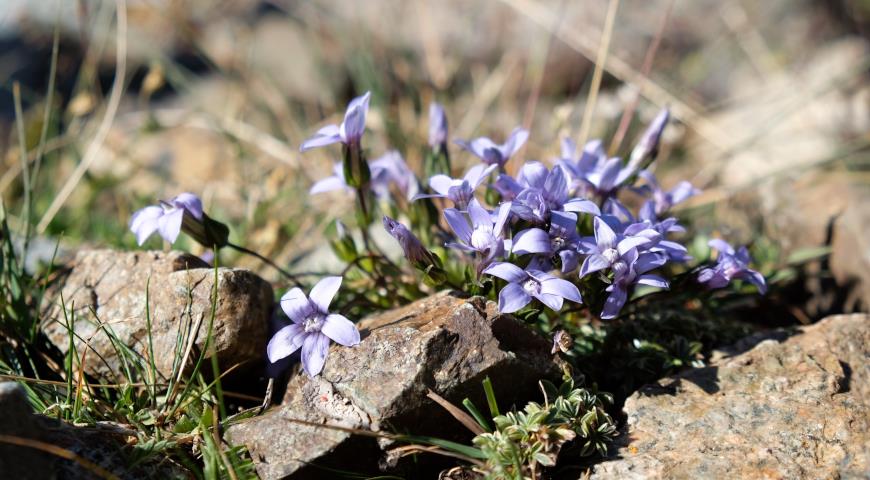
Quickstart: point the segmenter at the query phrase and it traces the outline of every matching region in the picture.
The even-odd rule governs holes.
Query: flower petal
[[[546,306],[552,310],[557,312],[561,310],[563,303],[563,298],[558,295],[546,294],[542,292],[542,293],[533,296]]]
[[[666,289],[670,288],[669,287],[669,283],[663,278],[657,275],[646,274],[644,275],[639,275],[635,283]]]
[[[575,198],[564,203],[563,210],[565,211],[585,213],[597,216],[601,214],[599,207],[593,202],[589,200],[579,198]]]
[[[202,220],[203,210],[202,202],[199,197],[192,193],[186,192],[180,194],[170,201],[175,207],[184,209],[195,218],[198,220]]]
[[[304,328],[299,324],[295,323],[282,328],[275,333],[268,343],[267,348],[267,355],[270,362],[273,363],[292,354],[300,347],[301,343],[296,341],[297,337],[304,334]]]
[[[321,333],[314,333],[306,336],[302,348],[302,362],[303,368],[310,378],[318,375],[322,370],[329,350],[330,338]]]
[[[513,313],[525,307],[531,300],[531,298],[525,290],[519,285],[515,283],[509,283],[499,292],[499,311],[502,313]]]
[[[301,323],[305,321],[308,316],[312,313],[311,308],[311,304],[307,297],[301,289],[297,287],[290,290],[283,295],[280,301],[281,308],[294,323]]]
[[[471,242],[472,230],[465,216],[457,210],[452,208],[447,208],[443,212],[448,224],[460,240],[468,244]]]
[[[549,253],[551,249],[550,239],[548,234],[543,230],[536,228],[529,228],[518,233],[513,240],[513,253],[520,255],[531,253]]]
[[[337,125],[327,125],[322,128],[311,137],[303,142],[300,146],[300,152],[304,152],[311,149],[337,143],[342,141],[339,128]]]
[[[136,236],[138,245],[141,246],[147,239],[151,235],[158,229],[158,220],[164,213],[163,208],[158,206],[148,206],[134,213],[130,222],[130,229]]]
[[[309,295],[310,301],[319,308],[322,313],[327,313],[330,304],[333,298],[340,287],[342,282],[342,276],[331,276],[321,279],[312,289]]]
[[[337,343],[346,346],[353,346],[360,343],[360,334],[355,324],[340,314],[331,314],[326,317],[321,332]]]
[[[369,106],[370,92],[366,92],[364,95],[355,98],[350,102],[346,111],[344,119],[340,126],[340,136],[345,143],[350,143],[354,144],[359,142],[365,130],[365,125],[366,117]]]
[[[184,209],[180,208],[176,208],[168,212],[165,212],[162,216],[157,219],[158,229],[161,236],[169,243],[174,243],[180,233],[184,215]]]
[[[505,225],[510,217],[511,207],[512,206],[511,202],[503,202],[499,207],[497,218],[495,222],[493,227],[493,231],[496,236],[500,236],[502,233]]]
[[[430,177],[429,181],[429,185],[432,190],[443,196],[447,195],[450,187],[453,185],[453,179],[446,175],[438,174]]]
[[[719,252],[724,253],[731,255],[735,255],[735,250],[730,244],[725,241],[721,239],[712,239],[708,242],[708,246],[715,249]]]
[[[504,160],[509,158],[525,144],[529,136],[529,131],[517,126],[511,133],[506,141],[499,149]]]
[[[473,198],[468,206],[468,213],[472,223],[473,228],[476,229],[482,227],[487,227],[491,228],[493,224],[491,215],[487,210],[483,208],[477,200]]]
[[[619,314],[627,299],[627,291],[622,287],[618,285],[614,285],[609,296],[606,300],[600,317],[602,319],[613,319]]]
[[[599,217],[594,217],[594,233],[597,245],[601,251],[611,248],[614,248],[617,238],[615,233],[607,223]]]
[[[526,272],[517,266],[507,262],[496,262],[485,269],[482,273],[492,275],[503,279],[509,282],[515,283],[524,281],[527,277]]]
[[[332,191],[342,189],[349,188],[343,178],[336,176],[330,176],[316,182],[308,192],[312,195]]]
[[[592,254],[585,259],[580,269],[579,277],[582,278],[589,274],[602,270],[610,266],[610,262],[600,254]]]
[[[578,288],[572,283],[566,280],[557,278],[552,278],[541,282],[541,294],[556,295],[576,303],[581,303],[582,301],[581,295]]]

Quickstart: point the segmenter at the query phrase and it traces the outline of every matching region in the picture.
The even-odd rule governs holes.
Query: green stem
[[[294,275],[285,270],[268,258],[254,251],[238,245],[228,242],[226,246],[238,251],[255,257],[274,268],[298,287],[302,288],[302,285]]]

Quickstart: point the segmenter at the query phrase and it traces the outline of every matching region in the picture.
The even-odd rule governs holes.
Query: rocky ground
[[[627,420],[611,456],[591,466],[592,478],[856,478],[870,472],[870,315],[833,316],[805,328],[763,332],[716,352],[710,364],[662,380],[631,395],[623,407]],[[363,342],[355,348],[334,347],[322,376],[292,375],[281,400],[263,414],[237,423],[226,431],[229,443],[247,446],[261,479],[316,477],[321,467],[347,468],[376,474],[380,468],[418,473],[426,462],[410,466],[384,454],[397,445],[388,439],[352,434],[352,430],[423,433],[460,441],[469,438],[463,427],[426,394],[431,390],[455,403],[467,397],[482,403],[481,380],[488,375],[506,404],[535,398],[539,378],[559,378],[560,365],[550,352],[550,344],[512,317],[496,313],[495,305],[476,298],[466,299],[447,292],[360,321]],[[178,331],[186,331],[192,348],[202,348],[203,335],[194,328],[209,316],[215,271],[196,258],[178,253],[127,252],[80,251],[61,290],[51,293],[44,330],[59,349],[70,345],[59,303],[60,295],[76,314],[76,348],[90,348],[98,360],[85,367],[90,374],[110,381],[119,369],[115,341],[144,357],[150,355],[146,340],[145,284],[149,294],[154,356],[161,374],[171,374]],[[176,472],[174,465],[141,465],[132,470],[121,463],[133,434],[127,425],[107,424],[94,428],[78,427],[29,412],[22,389],[11,382],[0,385],[0,435],[60,446],[76,457],[47,463],[32,450],[10,445],[0,447],[0,465],[7,471],[75,472],[97,466],[135,478],[142,469]],[[218,303],[214,321],[215,353],[222,364],[252,362],[262,366],[264,338],[272,303],[270,286],[254,274],[238,269],[218,269]],[[114,340],[102,337],[110,327]]]

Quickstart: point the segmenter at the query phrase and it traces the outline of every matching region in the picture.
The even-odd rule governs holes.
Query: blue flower
[[[303,368],[309,376],[313,377],[320,373],[324,365],[331,341],[346,346],[353,346],[360,343],[360,335],[355,325],[343,315],[329,313],[329,305],[341,285],[342,277],[324,277],[312,289],[308,298],[300,288],[294,288],[281,297],[280,306],[293,323],[276,332],[267,345],[268,360],[273,363],[290,355],[301,347],[301,357]]]
[[[511,133],[503,144],[497,144],[487,137],[481,137],[468,141],[456,139],[455,143],[479,158],[487,165],[494,165],[502,169],[512,155],[524,145],[528,138],[529,132],[517,126]]]
[[[542,271],[532,269],[524,270],[517,266],[506,262],[497,262],[486,268],[483,273],[501,278],[509,282],[499,293],[499,312],[504,313],[510,313],[520,310],[531,302],[533,298],[538,300],[552,310],[557,311],[561,309],[564,300],[568,300],[578,303],[582,301],[578,288],[569,281],[557,278]]]
[[[717,264],[711,268],[704,268],[698,272],[698,283],[705,284],[708,288],[715,289],[726,287],[733,279],[740,279],[753,284],[762,295],[766,293],[767,287],[764,276],[748,267],[751,260],[747,248],[743,246],[736,250],[728,243],[720,239],[709,240],[709,246],[718,251]]]
[[[130,221],[130,230],[137,236],[137,243],[141,246],[153,233],[157,232],[165,240],[170,243],[174,243],[181,231],[185,220],[194,223],[202,223],[204,214],[201,200],[195,195],[191,193],[182,193],[168,201],[161,201],[159,205],[146,207],[134,213]]]
[[[494,259],[504,256],[505,251],[504,228],[509,218],[511,207],[509,202],[500,205],[495,216],[481,206],[474,198],[468,206],[468,215],[471,221],[470,225],[465,216],[456,209],[448,208],[443,211],[448,224],[458,237],[459,242],[451,242],[446,246],[468,252],[475,252],[483,256],[478,271],[490,264]]]
[[[468,170],[468,171],[462,179],[454,179],[446,175],[441,174],[432,176],[429,180],[429,186],[436,193],[432,194],[419,194],[414,196],[412,200],[416,200],[424,198],[447,198],[451,200],[456,208],[460,210],[465,210],[468,206],[469,202],[474,198],[474,192],[483,182],[496,167],[495,165],[477,165]]]
[[[363,134],[365,130],[365,122],[367,113],[369,106],[370,92],[366,92],[364,95],[354,98],[349,104],[346,110],[344,118],[340,125],[328,125],[323,127],[311,137],[302,143],[300,147],[300,152],[304,152],[310,149],[325,146],[336,143],[341,143],[347,145],[359,145]]]

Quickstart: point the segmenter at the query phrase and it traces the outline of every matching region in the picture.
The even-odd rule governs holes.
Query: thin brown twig
[[[663,15],[657,31],[648,48],[640,71],[641,75],[648,77],[650,73],[654,59],[664,34],[674,4],[674,0],[670,0]],[[640,99],[640,91],[637,90],[628,106],[623,113],[609,148],[609,153],[611,156],[616,154],[619,149],[626,134],[631,121]]]
[[[25,447],[36,449],[77,463],[87,470],[102,478],[112,480],[119,479],[119,477],[97,464],[68,450],[49,443],[34,439],[25,438],[12,435],[0,434],[0,442]]]
[[[606,14],[604,28],[602,32],[601,39],[595,61],[595,67],[589,92],[584,110],[580,131],[578,145],[584,145],[589,135],[593,115],[601,83],[615,23],[616,12],[618,11],[619,0],[610,0]]]

